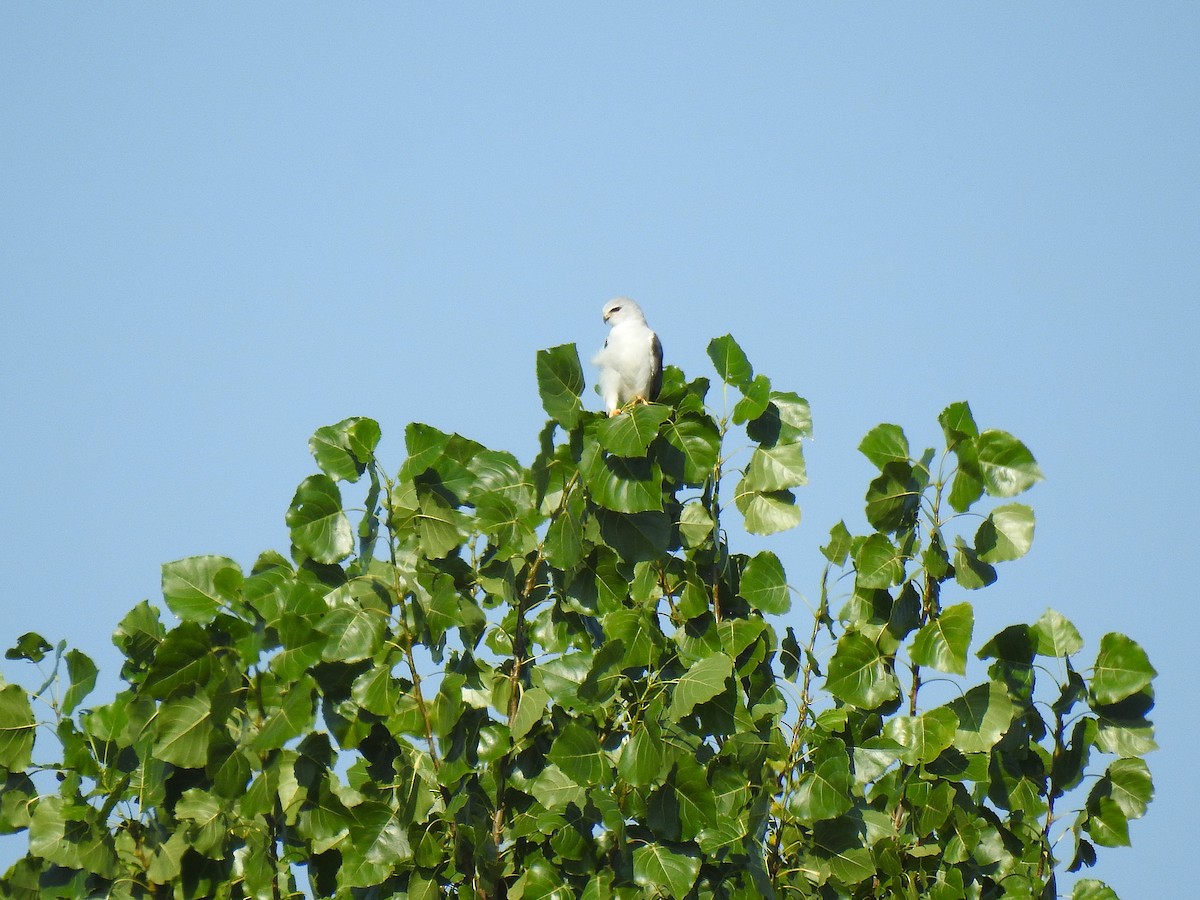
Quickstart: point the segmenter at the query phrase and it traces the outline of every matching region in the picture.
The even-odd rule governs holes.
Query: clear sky
[[[858,524],[871,467],[854,449],[874,423],[899,422],[919,447],[939,438],[935,415],[950,401],[968,399],[981,425],[1009,430],[1030,445],[1048,478],[1026,497],[1039,514],[1035,547],[975,600],[978,637],[1053,607],[1076,622],[1093,656],[1101,633],[1121,630],[1142,643],[1159,671],[1155,803],[1132,828],[1133,848],[1102,853],[1098,872],[1126,899],[1171,896],[1193,879],[1198,790],[1196,525],[1200,314],[1200,3],[1123,3],[553,4],[102,4],[10,2],[0,6],[0,605],[4,646],[29,629],[89,652],[104,670],[95,703],[117,689],[111,630],[136,601],[158,596],[160,563],[200,552],[230,555],[248,567],[261,549],[288,547],[283,515],[297,482],[314,469],[305,442],[315,428],[358,413],[381,421],[384,457],[400,466],[404,424],[419,420],[531,459],[543,419],[533,371],[536,349],[576,341],[585,361],[605,337],[599,307],[616,293],[639,300],[673,364],[708,375],[707,339],[732,331],[759,371],[811,400],[816,426],[802,526],[774,543],[799,591],[816,594],[820,544],[839,517]],[[22,841],[2,838],[0,868],[12,861]]]

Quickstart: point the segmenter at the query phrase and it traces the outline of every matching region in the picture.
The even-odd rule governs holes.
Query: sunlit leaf
[[[902,745],[905,749],[900,758],[908,765],[917,765],[931,762],[953,743],[958,722],[953,712],[944,707],[916,716],[897,716],[888,720],[884,728],[884,735]]]
[[[888,464],[894,462],[907,463],[910,456],[909,445],[906,437],[900,426],[892,424],[881,424],[872,429],[864,438],[857,449],[881,470]]]
[[[965,674],[967,653],[973,630],[974,618],[973,609],[969,603],[961,603],[944,609],[917,632],[912,645],[911,656],[914,663],[950,673]]]
[[[164,702],[160,708],[155,725],[155,740],[153,750],[156,758],[184,768],[199,768],[206,762],[213,733],[210,716],[211,703],[207,695],[202,695],[180,697]]]
[[[1079,652],[1083,646],[1083,640],[1075,626],[1058,612],[1048,609],[1030,628],[1030,634],[1036,642],[1036,651],[1039,655],[1055,657],[1067,657]]]
[[[865,709],[872,709],[897,696],[899,689],[895,676],[873,641],[859,632],[847,632],[838,640],[837,648],[829,662],[825,686],[834,696],[846,703]]]
[[[168,607],[182,620],[203,623],[211,621],[222,607],[239,596],[243,580],[241,569],[234,560],[219,556],[196,556],[167,563],[162,566],[162,592]]]
[[[27,693],[17,685],[2,685],[0,689],[0,767],[13,772],[20,772],[29,767],[35,736],[35,722]]]
[[[672,897],[682,898],[688,895],[699,873],[701,860],[694,850],[674,850],[661,843],[649,843],[634,849],[632,854],[634,879],[637,884],[648,890],[656,889]]]
[[[770,551],[761,551],[748,562],[742,574],[739,593],[751,606],[768,614],[783,615],[790,609],[790,595],[783,566],[778,557]]]
[[[1035,522],[1033,510],[1026,505],[1013,503],[995,508],[977,531],[975,538],[975,546],[980,558],[987,563],[992,563],[1016,560],[1028,553],[1033,541]]]
[[[605,451],[620,457],[644,457],[652,441],[657,437],[661,426],[671,415],[671,408],[658,404],[637,405],[624,414],[601,421],[597,433],[598,442]]]
[[[965,753],[984,752],[990,750],[1008,730],[1012,723],[1016,710],[1003,685],[993,681],[971,689],[963,696],[945,705],[957,718],[958,723],[953,746]]]
[[[339,562],[352,552],[354,546],[352,526],[342,509],[340,491],[332,479],[324,474],[307,477],[299,486],[286,515],[286,520],[294,544],[318,562],[329,564]]]
[[[753,378],[753,370],[745,354],[731,335],[728,334],[722,337],[712,339],[706,351],[718,374],[725,383],[740,387],[747,384]]]
[[[801,510],[796,504],[795,496],[789,490],[765,492],[750,489],[743,478],[735,490],[735,504],[743,516],[746,530],[751,534],[768,535],[789,529],[798,525],[801,519]]]
[[[580,398],[584,385],[582,369],[575,343],[538,351],[536,362],[537,384],[543,407],[549,415],[567,429],[574,429],[579,422],[582,412]]]
[[[375,420],[363,417],[352,417],[333,425],[319,428],[309,440],[309,449],[322,472],[336,480],[356,481],[362,474],[373,455],[381,436],[379,425]]]
[[[1110,633],[1103,636],[1093,672],[1092,689],[1098,704],[1110,704],[1118,702],[1146,687],[1157,674],[1143,649],[1131,639],[1119,633]]]
[[[1024,492],[1044,478],[1033,456],[1024,444],[1007,432],[996,430],[983,431],[976,442],[978,462],[984,486],[989,495],[997,497],[1010,497]]]
[[[715,697],[725,689],[725,681],[732,674],[733,662],[730,657],[722,653],[716,653],[695,663],[680,678],[675,687],[672,697],[669,716],[672,721],[677,721],[691,713],[694,707]]]

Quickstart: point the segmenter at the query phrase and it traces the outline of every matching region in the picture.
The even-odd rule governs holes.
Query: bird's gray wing
[[[663,377],[663,353],[662,346],[657,334],[654,333],[651,346],[652,358],[648,400],[653,401],[657,400],[661,389]]]

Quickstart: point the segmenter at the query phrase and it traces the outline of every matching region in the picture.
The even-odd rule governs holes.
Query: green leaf
[[[781,491],[807,484],[807,475],[801,442],[795,442],[767,447],[757,447],[752,454],[743,482],[746,489],[761,492],[770,492]]]
[[[1096,844],[1107,847],[1130,846],[1128,820],[1119,803],[1111,798],[1103,797],[1087,810],[1089,814],[1085,826],[1086,831]]]
[[[1107,792],[1118,805],[1127,819],[1137,819],[1144,815],[1154,793],[1152,778],[1148,767],[1144,760],[1132,758],[1117,759],[1111,764],[1093,793]]]
[[[953,743],[958,722],[953,712],[944,707],[916,716],[896,716],[886,722],[883,732],[884,736],[902,745],[906,749],[900,758],[908,765],[918,765],[932,762]]]
[[[680,483],[690,485],[702,485],[713,473],[719,457],[721,442],[720,435],[716,425],[708,415],[690,414],[668,423],[662,431],[667,447],[659,449],[659,460],[664,469],[672,473]],[[678,460],[671,460],[670,451],[674,451]]]
[[[322,651],[322,658],[328,661],[356,662],[373,657],[383,644],[391,606],[378,594],[384,589],[375,582],[361,579],[348,582],[328,594],[325,599],[329,611],[321,617],[316,631],[329,637]]]
[[[340,882],[344,887],[363,888],[377,885],[389,876],[397,864],[412,858],[413,854],[405,824],[391,807],[380,801],[368,800],[350,808],[349,839],[343,845],[343,862],[339,875]]]
[[[374,451],[381,436],[379,425],[372,419],[361,417],[351,417],[331,426],[320,427],[309,440],[309,449],[322,472],[336,480],[356,481],[364,472],[367,463],[373,459]]]
[[[864,438],[857,449],[881,470],[888,464],[894,462],[908,463],[910,456],[909,444],[901,427],[893,424],[880,424],[871,430]]]
[[[1140,691],[1150,683],[1157,673],[1150,663],[1144,650],[1133,640],[1120,633],[1107,633],[1101,640],[1100,650],[1095,664],[1091,685],[1092,691],[1098,703],[1104,705],[1116,703]]]
[[[996,430],[989,430],[982,433],[976,442],[978,464],[984,487],[989,495],[999,497],[1012,497],[1024,492],[1044,478],[1033,456],[1024,444],[1007,432]]]
[[[588,791],[573,780],[556,765],[552,763],[545,766],[539,774],[529,784],[530,793],[545,810],[563,809],[572,803],[581,807],[586,801]]]
[[[993,681],[972,688],[963,696],[945,705],[958,719],[958,727],[955,734],[954,746],[964,753],[988,752],[1008,730],[1017,711],[1002,684]]]
[[[792,392],[771,391],[770,401],[761,415],[747,424],[747,434],[752,441],[765,446],[795,442],[812,435],[812,422],[810,406],[805,399]]]
[[[662,472],[656,463],[647,458],[626,458],[604,454],[599,444],[587,442],[580,463],[580,469],[594,502],[615,512],[626,513],[657,511],[662,509]]]
[[[600,423],[597,432],[598,443],[607,451],[619,457],[644,457],[650,445],[658,435],[660,426],[671,416],[671,408],[658,404],[637,405],[625,414],[607,419]]]
[[[311,676],[305,674],[296,683],[288,685],[281,698],[279,705],[272,710],[250,744],[252,750],[260,752],[282,748],[289,741],[305,733],[312,725],[314,718],[314,693],[316,685]]]
[[[633,731],[622,746],[617,764],[620,776],[628,783],[635,786],[647,785],[657,778],[664,761],[664,756],[661,738],[657,733],[657,729],[650,725],[646,725]]]
[[[184,692],[191,694],[207,688],[220,666],[219,656],[214,653],[209,633],[196,622],[185,622],[170,631],[158,646],[142,685],[145,694],[156,699],[166,699],[174,694]]]
[[[968,603],[962,603],[944,609],[917,632],[911,650],[912,661],[918,665],[931,667],[943,672],[965,675],[967,653],[972,635],[974,620],[972,606]]]
[[[881,475],[871,482],[866,497],[866,516],[872,527],[881,532],[897,532],[912,528],[915,523],[921,500],[921,489],[914,475],[912,467],[906,462],[890,462],[883,466]]]
[[[13,772],[21,772],[30,766],[36,726],[28,695],[19,685],[5,685],[0,688],[0,767]]]
[[[735,424],[741,424],[757,419],[766,412],[771,398],[771,383],[767,377],[760,374],[747,383],[739,387],[744,397],[736,403],[732,413],[732,419]]]
[[[156,734],[153,750],[155,758],[184,768],[200,768],[206,763],[213,732],[211,720],[211,702],[205,694],[180,697],[165,702],[160,706],[156,722]]]
[[[988,586],[995,582],[997,577],[995,570],[992,566],[981,559],[976,551],[965,543],[959,536],[955,541],[954,572],[956,582],[963,587],[972,590],[980,589]]]
[[[667,896],[679,898],[687,897],[699,873],[701,862],[696,852],[690,849],[685,852],[678,851],[660,843],[649,843],[634,849],[632,856],[635,883],[646,889],[655,889],[661,893],[664,888]]]
[[[905,565],[903,554],[885,535],[877,532],[869,536],[859,547],[855,556],[856,582],[859,587],[870,589],[885,589],[904,579]]]
[[[816,750],[814,768],[802,773],[794,792],[787,802],[788,808],[801,822],[808,823],[834,818],[848,811],[853,805],[849,759],[844,745],[835,740],[827,740]]]
[[[537,384],[543,407],[550,416],[568,430],[574,429],[579,423],[583,411],[580,398],[584,385],[584,379],[576,345],[572,343],[538,351],[536,361]]]
[[[829,662],[825,686],[835,697],[850,705],[865,709],[873,709],[898,695],[899,689],[895,676],[887,662],[881,655],[875,643],[861,633],[851,631],[844,634],[839,638],[835,652]]]
[[[822,553],[830,563],[839,566],[843,566],[854,542],[852,537],[844,522],[840,521],[830,529],[830,538],[828,544],[820,548]]]
[[[795,527],[801,521],[801,512],[790,490],[765,492],[749,489],[744,477],[738,484],[735,490],[735,505],[742,514],[747,532],[760,535],[769,535]]]
[[[749,383],[753,376],[753,370],[745,354],[731,335],[727,334],[723,337],[711,339],[706,351],[718,374],[724,382],[740,388]]]
[[[767,614],[782,615],[790,610],[790,595],[783,566],[778,557],[772,551],[761,551],[748,562],[742,574],[739,591],[739,595],[753,607]]]
[[[964,468],[959,468],[955,474],[948,499],[951,506],[955,511],[961,513],[966,511],[983,496],[984,485],[973,473]]]
[[[1119,900],[1118,895],[1107,885],[1100,881],[1093,879],[1081,879],[1074,884],[1070,900]]]
[[[298,487],[285,517],[294,544],[304,553],[319,563],[332,564],[339,562],[351,553],[354,547],[353,532],[350,522],[342,509],[340,489],[328,475],[320,474],[307,477]]]
[[[1073,624],[1058,612],[1048,609],[1030,628],[1030,636],[1036,641],[1036,651],[1039,655],[1063,658],[1079,652],[1083,646],[1083,641],[1078,631]]]
[[[220,556],[196,556],[164,564],[162,568],[162,592],[167,605],[181,620],[202,623],[210,622],[222,608],[239,597],[243,579],[240,567],[233,560]]]
[[[678,804],[682,839],[688,841],[693,839],[717,817],[716,797],[707,780],[705,769],[690,756],[680,756],[667,783],[668,790],[673,787]]]
[[[522,692],[516,713],[509,724],[510,733],[515,744],[521,741],[541,718],[551,697],[548,692],[541,688],[533,687]]]
[[[569,723],[555,739],[548,754],[550,761],[559,767],[565,775],[581,786],[586,787],[607,782],[608,770],[606,759],[595,732],[574,723]]]
[[[623,560],[633,563],[656,559],[666,550],[671,540],[672,524],[670,517],[658,510],[632,514],[623,514],[599,508],[596,513],[603,541],[620,555]]]
[[[980,559],[987,563],[992,563],[1016,560],[1027,553],[1033,542],[1035,523],[1033,510],[1025,505],[1015,503],[995,508],[977,531],[975,538],[975,547]]]
[[[15,645],[5,651],[5,659],[15,660],[24,659],[35,663],[40,662],[53,647],[39,633],[27,632],[20,637]]]
[[[65,654],[67,663],[70,685],[63,697],[62,704],[62,711],[64,715],[71,715],[79,704],[91,691],[95,686],[99,670],[89,656],[78,650],[72,649]]]
[[[947,447],[953,449],[964,440],[972,441],[980,435],[968,403],[959,401],[951,404],[937,417],[943,429]]]
[[[681,537],[685,546],[691,548],[699,547],[707,541],[712,533],[715,523],[707,508],[700,502],[691,502],[684,506],[680,514],[679,529]]]
[[[726,679],[733,673],[733,660],[723,653],[716,653],[711,656],[702,659],[691,666],[677,682],[672,696],[669,714],[670,721],[678,721],[690,714],[696,705],[707,701],[724,691]]]

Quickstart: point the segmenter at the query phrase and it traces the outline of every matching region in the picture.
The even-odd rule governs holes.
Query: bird
[[[659,338],[648,326],[640,306],[628,297],[617,297],[608,301],[603,308],[603,319],[611,328],[610,335],[592,361],[600,370],[598,388],[610,417],[618,415],[623,408],[634,402],[652,402],[658,398],[662,382],[662,347]]]

